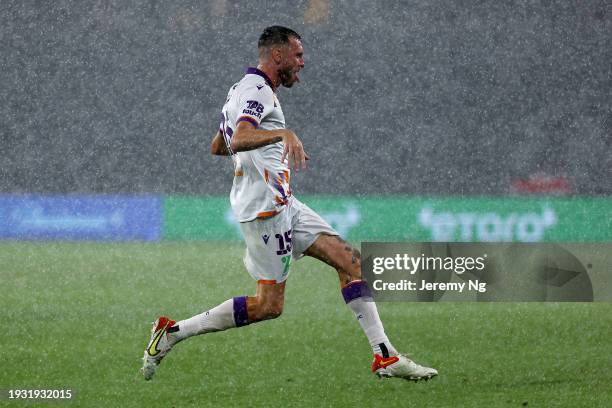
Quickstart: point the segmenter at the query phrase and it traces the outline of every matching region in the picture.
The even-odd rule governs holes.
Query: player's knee
[[[281,316],[283,310],[282,306],[280,307],[276,307],[268,309],[266,316],[267,319],[275,319]]]
[[[269,304],[262,308],[260,316],[261,320],[268,320],[275,319],[281,316],[283,309],[283,308],[282,304]]]
[[[359,250],[354,248],[353,247],[353,252],[351,261],[355,268],[361,269],[361,255]]]
[[[273,302],[269,303],[260,303],[255,311],[255,316],[253,316],[255,320],[266,320],[275,319],[282,315],[283,307],[283,303],[279,302]]]
[[[343,268],[346,273],[350,275],[352,279],[360,278],[361,274],[361,255],[359,250],[355,248],[351,248],[351,252],[348,257],[351,259],[347,259]]]
[[[361,255],[358,249],[353,248],[349,248],[347,256],[343,259],[341,264],[336,268],[338,273],[339,279],[342,285],[345,285],[353,281],[361,279]]]

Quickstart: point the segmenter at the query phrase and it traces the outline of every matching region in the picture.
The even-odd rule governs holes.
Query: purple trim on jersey
[[[242,116],[237,120],[236,125],[238,125],[238,123],[242,121],[246,121],[254,125],[256,129],[259,125],[259,123],[254,118],[247,116]]]
[[[349,283],[350,284],[342,289],[342,294],[344,299],[346,303],[348,303],[357,298],[362,297],[372,297],[368,284],[364,281],[356,281]]]
[[[233,297],[233,315],[236,326],[237,327],[248,325],[247,306],[247,299],[246,295],[241,297]]]
[[[285,203],[287,202],[288,198],[286,194],[285,190],[281,183],[280,184],[278,180],[276,177],[272,179],[272,184],[281,195],[281,197]]]
[[[264,78],[267,84],[271,87],[274,92],[276,88],[269,77],[268,77],[266,73],[254,67],[248,67],[246,73],[247,74],[251,74],[258,75]]]

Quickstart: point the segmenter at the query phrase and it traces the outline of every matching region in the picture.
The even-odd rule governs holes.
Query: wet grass
[[[76,395],[70,406],[165,407],[202,406],[319,406],[512,407],[530,406],[589,407],[609,406],[612,396],[612,304],[496,303],[381,303],[378,308],[394,346],[439,369],[441,376],[427,383],[412,383],[394,379],[379,381],[369,372],[371,353],[366,340],[339,293],[337,279],[330,269],[309,258],[296,263],[288,283],[285,311],[280,319],[234,330],[197,337],[180,344],[167,358],[153,381],[145,383],[139,372],[141,354],[148,339],[149,324],[159,313],[180,319],[205,310],[233,296],[253,293],[254,284],[242,267],[242,247],[216,244],[67,244],[6,243],[0,244],[0,276],[3,288],[0,303],[6,320],[1,337],[2,368],[0,372],[0,388],[72,388]],[[21,406],[23,402],[0,402],[9,406]]]

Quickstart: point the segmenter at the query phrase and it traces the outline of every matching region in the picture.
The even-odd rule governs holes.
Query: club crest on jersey
[[[270,237],[266,234],[262,235],[262,238],[265,244],[267,245],[269,238]]]

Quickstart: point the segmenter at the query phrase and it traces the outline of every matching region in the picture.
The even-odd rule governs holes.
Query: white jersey
[[[284,144],[280,142],[264,146],[253,150],[234,153],[230,148],[231,139],[239,121],[247,121],[260,129],[272,130],[285,128],[285,119],[279,102],[274,92],[272,83],[265,73],[256,68],[249,68],[241,81],[233,85],[230,90],[223,108],[220,129],[234,163],[234,177],[230,200],[235,216],[239,222],[246,222],[275,215],[285,208],[292,194],[289,183],[290,177],[290,170],[285,162],[281,162]]]

